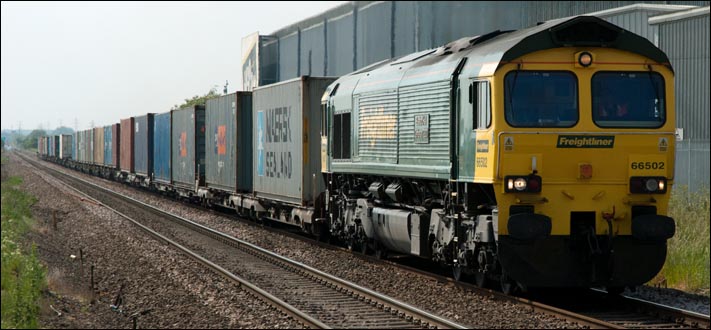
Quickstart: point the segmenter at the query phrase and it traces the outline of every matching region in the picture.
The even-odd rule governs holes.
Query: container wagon
[[[93,164],[100,166],[104,166],[104,152],[105,154],[104,147],[105,149],[104,140],[104,127],[94,127],[93,130]]]
[[[134,172],[134,122],[134,117],[129,117],[120,121],[120,151],[119,160],[121,175],[124,178]]]
[[[314,206],[318,195],[325,189],[321,171],[320,146],[321,100],[327,88],[335,79],[327,77],[311,77],[305,76],[294,79],[257,88],[253,92],[253,154],[253,197],[249,197],[243,202],[254,216],[261,216],[284,223],[301,227],[304,231],[315,232],[322,226],[315,226]]]
[[[218,204],[237,209],[242,207],[241,193],[252,192],[252,92],[237,92],[208,100],[206,106],[205,119],[206,125],[205,178],[205,187],[199,189],[198,193],[200,197],[208,199]]]
[[[171,127],[172,125],[171,142],[171,157],[172,163],[171,172],[173,184],[180,195],[186,197],[190,197],[197,196],[197,188],[204,183],[205,167],[205,107],[200,105],[189,107],[185,107],[172,112]]]
[[[158,190],[167,191],[172,190],[171,155],[171,132],[172,123],[171,123],[173,111],[162,113],[154,115],[153,156],[153,162],[154,166],[153,177],[153,182]]]
[[[65,160],[72,159],[73,141],[73,135],[60,135],[59,138],[59,160]]]
[[[146,186],[150,184],[150,176],[153,171],[153,145],[154,113],[148,113],[148,114],[136,117],[134,121],[134,145],[133,156],[135,181],[140,184]]]

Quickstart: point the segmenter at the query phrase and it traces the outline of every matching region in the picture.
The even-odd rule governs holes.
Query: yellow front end
[[[530,54],[500,68],[492,78],[493,121],[492,130],[488,133],[496,143],[485,156],[494,167],[489,171],[490,178],[476,177],[482,182],[493,181],[499,212],[499,232],[502,264],[513,279],[535,286],[558,285],[566,280],[571,285],[603,284],[620,286],[640,284],[652,278],[662,265],[666,255],[666,240],[649,236],[645,231],[668,225],[666,214],[674,174],[675,136],[673,72],[665,66],[653,63],[641,56],[619,50],[598,48],[559,48]],[[594,105],[603,105],[605,84],[593,85],[593,76],[623,76],[635,78],[652,74],[663,82],[663,91],[655,91],[663,101],[663,106],[654,105],[664,111],[656,127],[639,127],[619,121],[605,121]],[[569,124],[555,125],[561,117],[558,113],[549,121],[540,118],[531,125],[516,125],[516,119],[507,109],[527,106],[545,117],[546,109],[538,110],[534,101],[523,104],[518,99],[510,100],[509,95],[526,95],[523,71],[544,75],[548,72],[562,72],[577,82],[577,105],[560,105],[555,102],[567,102],[560,91],[541,89],[537,95],[529,95],[527,100],[543,99],[554,107],[577,109],[577,118],[568,116]],[[529,212],[535,214],[527,217],[518,216],[518,231],[531,231],[529,225],[539,220],[543,229],[549,221],[549,234],[541,236],[517,237],[510,232],[513,227],[508,223],[516,214]],[[518,191],[517,177],[539,177],[530,183],[541,186],[538,192]],[[586,67],[579,62],[582,52],[592,56],[592,64]],[[638,258],[652,258],[651,262],[641,266],[626,264]],[[651,192],[643,186],[640,193],[640,184],[654,186]],[[637,230],[633,236],[633,220],[636,216]]]

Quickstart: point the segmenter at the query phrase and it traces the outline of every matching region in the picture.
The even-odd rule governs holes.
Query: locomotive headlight
[[[631,177],[630,180],[630,185],[629,185],[631,193],[645,193],[662,194],[666,193],[666,183],[667,179],[664,177]]]
[[[659,184],[657,180],[653,178],[650,178],[646,180],[645,186],[647,190],[648,191],[652,192],[657,190]]]
[[[584,67],[587,67],[591,65],[593,60],[592,57],[592,55],[588,52],[583,52],[579,54],[578,61],[579,64]]]
[[[540,176],[533,174],[527,175],[519,175],[507,176],[504,178],[505,186],[505,192],[510,193],[541,193],[542,180]]]

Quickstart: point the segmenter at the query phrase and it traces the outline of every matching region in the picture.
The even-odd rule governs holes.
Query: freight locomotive
[[[496,280],[505,292],[532,287],[573,287],[606,286],[611,293],[650,281],[660,270],[666,258],[666,242],[675,232],[674,220],[666,215],[674,168],[674,77],[668,57],[648,40],[595,17],[579,16],[549,21],[524,30],[495,32],[457,40],[440,47],[380,62],[339,78],[303,77],[209,100],[205,109],[197,107],[122,120],[113,132],[112,143],[96,140],[97,133],[77,132],[74,157],[67,162],[69,166],[232,209],[252,217],[290,224],[320,237],[326,237],[363,252],[373,251],[381,258],[392,252],[430,259],[452,268],[457,280],[469,275],[481,287]],[[86,148],[113,148],[113,159],[97,161]],[[41,157],[57,159],[45,150],[49,143],[41,139]]]

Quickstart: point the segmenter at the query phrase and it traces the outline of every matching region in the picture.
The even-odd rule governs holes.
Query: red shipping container
[[[134,146],[134,130],[132,129],[134,125],[134,116],[126,119],[122,119],[120,125],[121,123],[120,137],[121,135],[120,144],[120,168],[122,172],[134,172]]]

